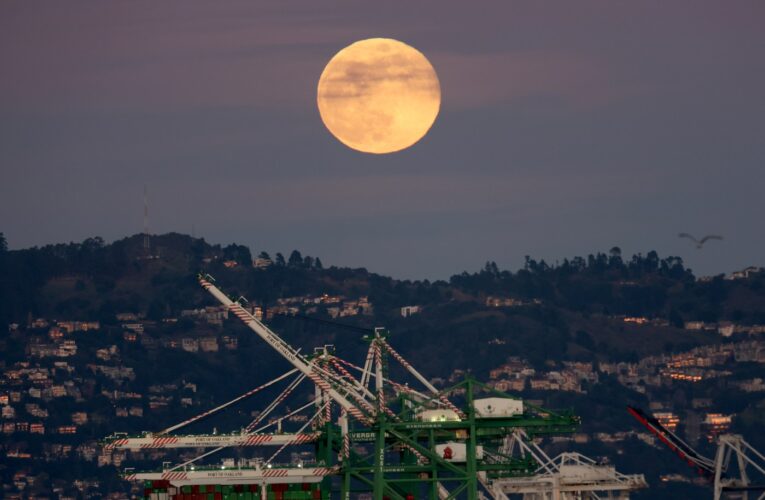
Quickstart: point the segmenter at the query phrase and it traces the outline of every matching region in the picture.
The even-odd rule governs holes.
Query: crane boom
[[[204,276],[200,275],[198,279],[202,287],[207,291],[246,325],[272,347],[290,363],[309,378],[318,386],[329,394],[331,398],[356,419],[363,422],[369,422],[368,417],[357,407],[336,390],[326,379],[320,368],[308,360],[275,333],[242,307],[240,303],[232,300]]]
[[[432,393],[437,396],[440,401],[464,419],[467,415],[463,412],[444,396],[423,376],[410,364],[381,337],[377,339],[387,351],[410,373],[418,380]]]
[[[676,435],[665,427],[654,417],[647,414],[641,409],[631,406],[627,406],[628,412],[663,442],[668,447],[691,466],[696,468],[701,476],[712,477],[715,472],[715,465],[714,461],[700,454]]]
[[[249,483],[269,484],[280,483],[315,483],[320,481],[326,476],[338,473],[338,467],[280,468],[266,468],[256,465],[255,467],[211,468],[194,468],[182,470],[166,470],[155,472],[144,472],[140,473],[132,472],[125,474],[124,479],[134,481],[167,481],[174,486],[195,485],[230,484],[240,484],[245,481]]]
[[[321,436],[317,433],[273,434],[260,434],[240,433],[242,434],[219,435],[152,436],[134,437],[119,437],[108,443],[104,448],[109,449],[143,449],[176,448],[204,448],[224,446],[278,446],[302,444],[315,441]]]

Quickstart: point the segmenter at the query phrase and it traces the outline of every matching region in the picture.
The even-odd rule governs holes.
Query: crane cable
[[[217,407],[202,413],[173,426],[167,428],[156,434],[160,436],[177,430],[201,419],[211,415],[256,393],[288,377],[298,371],[296,367],[282,375],[235,398]]]

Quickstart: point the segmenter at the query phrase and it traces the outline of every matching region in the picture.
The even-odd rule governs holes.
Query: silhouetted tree
[[[498,275],[499,274],[499,270],[497,265],[496,262],[491,261],[487,261],[485,265],[484,270],[486,273],[494,275]]]
[[[225,259],[230,260],[235,260],[239,264],[248,266],[252,264],[252,259],[250,251],[248,247],[241,245],[232,244],[227,246],[223,250],[223,254]]]
[[[652,250],[647,254],[646,258],[647,270],[651,272],[658,270],[659,266],[659,262],[660,260],[656,251]]]
[[[621,255],[621,249],[617,246],[615,246],[610,249],[609,254],[609,266],[613,269],[620,269],[623,267],[623,263]]]
[[[275,264],[278,266],[285,266],[286,264],[284,256],[279,252],[277,252],[275,259]]]
[[[301,267],[303,264],[303,259],[301,253],[297,250],[293,250],[291,254],[287,263],[289,267]]]

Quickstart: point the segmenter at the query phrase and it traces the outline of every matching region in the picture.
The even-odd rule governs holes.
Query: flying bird
[[[723,236],[711,235],[707,235],[702,238],[698,240],[693,236],[687,233],[679,233],[678,238],[686,238],[692,240],[696,245],[696,249],[701,249],[705,243],[709,240],[723,240]]]

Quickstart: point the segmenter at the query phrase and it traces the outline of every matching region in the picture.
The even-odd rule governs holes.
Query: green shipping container
[[[302,491],[288,491],[284,493],[284,500],[304,500],[307,498],[311,499],[309,498],[311,497],[306,497],[305,493]]]

